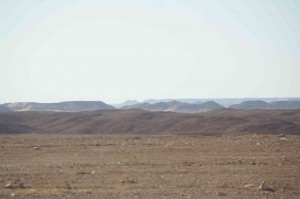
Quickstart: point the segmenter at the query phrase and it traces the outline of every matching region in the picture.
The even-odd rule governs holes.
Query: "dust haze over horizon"
[[[300,97],[300,1],[292,0],[255,0],[251,1],[241,0],[208,1],[158,0],[147,2],[134,0],[122,1],[114,0],[110,1],[82,0],[67,1],[33,0],[21,1],[2,0],[0,4],[0,103],[22,101],[51,102],[78,100],[99,100],[109,103],[119,103],[129,99],[143,100],[147,99],[182,98],[241,98],[272,97]]]

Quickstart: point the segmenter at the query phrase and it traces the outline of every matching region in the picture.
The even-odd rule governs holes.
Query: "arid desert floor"
[[[211,136],[177,135],[131,135],[127,134],[109,135],[82,135],[30,134],[10,135],[2,134],[0,138],[0,198],[300,198],[300,137],[291,135],[284,136],[272,135],[233,135]],[[263,180],[274,192],[258,190],[259,185]]]

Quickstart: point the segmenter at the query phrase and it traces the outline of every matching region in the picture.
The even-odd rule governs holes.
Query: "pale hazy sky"
[[[190,98],[275,97],[300,97],[300,0],[153,0],[149,1],[133,0],[15,0],[0,0],[0,103],[22,101],[51,102],[73,100],[101,100],[108,103],[117,103],[129,99],[141,100],[151,98]]]

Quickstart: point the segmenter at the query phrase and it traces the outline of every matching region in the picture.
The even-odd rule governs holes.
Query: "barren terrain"
[[[300,198],[300,137],[296,135],[279,136],[275,135],[233,135],[211,136],[187,135],[128,135],[124,134],[104,135],[95,135],[23,134],[15,135],[1,134],[0,139],[0,198],[154,198]],[[263,179],[275,192],[263,191],[257,189]]]
[[[271,134],[295,134],[300,135],[300,110],[238,110],[226,109],[218,110],[197,114],[192,114],[169,112],[153,112],[136,109],[131,109],[127,110],[107,110],[84,112],[33,112],[33,111],[6,113],[0,113],[0,134],[17,134],[21,133],[54,134],[140,134],[160,134],[164,133],[181,134],[213,135],[230,134],[266,133]]]

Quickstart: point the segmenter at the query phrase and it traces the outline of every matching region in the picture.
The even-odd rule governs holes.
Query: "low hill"
[[[118,104],[113,104],[111,105],[117,108],[119,108],[125,106],[129,106],[134,105],[140,103],[136,100],[126,100],[125,102]]]
[[[22,102],[10,103],[4,104],[8,107],[13,110],[18,111],[68,111],[72,112],[83,111],[91,111],[96,110],[111,109],[115,109],[114,107],[104,103],[105,102],[99,101],[66,101],[68,102],[50,103],[44,103],[26,102]]]
[[[259,100],[254,100],[256,101],[245,101],[239,104],[232,105],[228,108],[237,109],[244,109],[248,110],[255,109],[268,109],[268,106],[269,104],[263,101]]]
[[[268,103],[263,101],[259,101],[259,100],[257,101],[246,101],[239,104],[237,104],[230,106],[230,108],[235,109],[243,109],[247,110],[260,109],[274,109],[272,110],[281,109],[300,109],[300,101],[276,101]]]
[[[300,109],[300,101],[275,101],[277,102],[273,102],[269,103],[269,109]]]
[[[197,113],[202,112],[224,108],[224,107],[212,101],[210,101],[203,103],[197,104],[193,104],[182,102],[176,101],[172,100],[174,101],[166,102],[159,102],[154,104],[146,103],[137,104],[129,106],[125,106],[121,108],[124,109],[129,109],[136,108],[151,111],[168,111],[186,113]]]
[[[38,133],[42,134],[49,133],[69,133],[73,134],[78,133],[108,134],[112,133],[153,134],[188,134],[211,135],[221,134],[252,133],[300,134],[300,110],[241,110],[225,109],[217,110],[195,114],[191,114],[170,112],[153,112],[137,109],[124,109],[122,110],[105,110],[86,112],[34,112],[30,111],[6,113],[0,113],[0,133]]]
[[[4,105],[1,105],[0,103],[0,112],[13,112],[13,110],[8,107]]]

